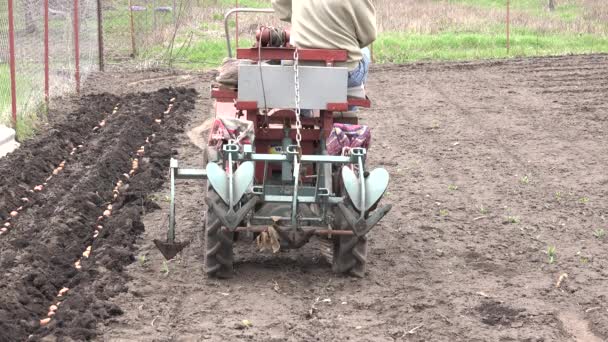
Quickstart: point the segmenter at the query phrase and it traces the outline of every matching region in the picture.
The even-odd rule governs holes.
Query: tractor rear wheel
[[[347,274],[361,278],[365,276],[367,260],[368,242],[367,236],[333,236],[332,266],[333,272]],[[339,209],[336,208],[334,223],[334,229],[339,230],[349,230],[350,228],[346,220]],[[354,207],[349,203],[346,205],[351,209]]]
[[[233,244],[234,234],[223,228],[221,221],[215,212],[211,207],[211,203],[222,208],[227,210],[228,207],[210,186],[207,191],[207,209],[205,225],[205,271],[209,277],[222,278],[230,278],[233,274]]]

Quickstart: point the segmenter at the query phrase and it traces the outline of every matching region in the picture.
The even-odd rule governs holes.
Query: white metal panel
[[[260,66],[251,64],[240,64],[239,68],[238,87],[238,101],[256,101],[259,107],[280,108],[295,108],[295,103],[294,71],[292,66],[270,65],[262,65],[260,71]],[[300,80],[301,109],[326,109],[328,103],[347,103],[347,90],[348,72],[347,68],[334,67],[299,66]]]

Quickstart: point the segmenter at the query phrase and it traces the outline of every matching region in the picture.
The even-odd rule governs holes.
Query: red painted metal
[[[267,141],[271,140],[280,142],[284,137],[284,133],[283,128],[270,128],[264,130],[261,135],[256,134],[256,141]],[[320,131],[317,129],[305,129],[301,131],[302,135],[302,142],[310,141],[318,141],[320,137]],[[296,133],[294,128],[290,133],[290,137],[295,141]]]
[[[356,106],[366,108],[370,108],[371,106],[371,101],[368,99],[355,98],[349,97],[348,100],[348,105],[351,106]]]
[[[327,110],[332,111],[347,111],[348,109],[348,103],[328,103],[327,106]]]
[[[254,110],[259,108],[258,105],[257,101],[237,101],[235,105],[238,110]]]
[[[253,124],[256,141],[254,149],[257,153],[271,153],[272,146],[281,145],[285,135],[283,126],[287,124],[292,126],[289,136],[294,142],[296,137],[295,122],[295,115],[293,109],[282,109],[276,108],[268,113],[267,117],[260,113],[258,101],[238,101],[238,90],[219,86],[211,89],[211,95],[216,101],[216,118],[238,118],[249,121]],[[302,118],[303,128],[301,132],[302,140],[302,154],[313,154],[317,151],[322,137],[326,138],[330,135],[334,122],[334,112],[346,112],[349,106],[371,107],[370,99],[348,98],[346,103],[328,103],[325,110],[320,110],[320,117],[310,118]],[[347,51],[339,50],[299,49],[300,60],[324,62],[328,65],[347,60]],[[261,47],[261,60],[292,60],[294,48]],[[259,53],[257,49],[237,49],[237,59],[258,60]],[[258,185],[264,177],[264,163],[255,163],[255,178]],[[281,163],[270,163],[267,168],[270,173],[281,170]],[[313,165],[305,165],[305,174],[312,175],[315,171]],[[357,118],[343,118],[342,122],[347,121],[357,123]],[[243,112],[247,117],[242,118]]]
[[[15,54],[14,27],[14,19],[13,4],[13,0],[8,0],[8,4],[9,44],[9,52],[10,74],[11,100],[12,119],[13,127],[17,128],[16,127],[17,123],[17,109],[16,78]]]
[[[215,101],[215,112],[218,113],[218,116],[225,117],[235,117],[238,113],[232,102],[229,102]]]
[[[48,113],[49,101],[49,29],[48,25],[49,19],[49,4],[48,0],[44,0],[43,4],[44,8],[44,95],[46,106],[47,113]]]
[[[80,60],[79,37],[79,11],[78,0],[74,0],[74,17],[73,24],[74,36],[75,70],[76,92],[80,94]]]
[[[283,124],[287,120],[292,121],[290,122],[295,122],[295,111],[288,109],[282,109],[269,113],[268,119],[269,123],[274,124]],[[310,118],[302,117],[301,120],[303,126],[321,126],[321,118]]]
[[[228,99],[232,101],[233,100],[237,98],[237,93],[236,91],[232,89],[220,88],[213,88],[211,92],[211,97],[217,99]]]
[[[322,120],[323,124],[320,130],[323,134],[324,138],[328,138],[330,134],[333,127],[334,120],[333,119],[333,112],[325,111],[321,111],[320,115]]]
[[[299,49],[299,61],[318,61],[325,62],[328,64],[332,64],[335,62],[345,62],[348,58],[348,54],[346,50],[304,49]],[[293,60],[294,48],[282,48],[269,47],[261,49],[261,60]],[[245,49],[237,49],[237,59],[244,59],[256,61],[259,60],[259,52],[257,48],[249,48]]]

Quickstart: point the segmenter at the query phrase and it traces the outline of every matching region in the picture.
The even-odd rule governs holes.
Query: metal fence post
[[[75,71],[76,91],[79,95],[80,91],[80,59],[79,36],[79,11],[78,0],[74,0],[74,12],[73,16],[74,16],[73,22],[74,38],[75,60]]]
[[[99,71],[104,71],[104,61],[103,30],[103,24],[102,5],[101,0],[97,0],[97,17],[98,23],[97,27],[98,31],[98,45],[99,67]]]
[[[49,41],[49,0],[44,0],[43,7],[44,5],[44,95],[46,107],[46,111],[48,115],[49,101]]]
[[[10,75],[11,101],[12,117],[13,127],[16,128],[17,126],[17,105],[16,82],[16,75],[15,56],[14,23],[13,0],[8,0],[8,6],[9,44],[9,53]]]
[[[235,15],[235,32],[236,30],[235,43],[236,49],[238,49],[239,45],[239,28],[238,11]],[[239,8],[239,1],[237,0],[235,0],[235,8]]]

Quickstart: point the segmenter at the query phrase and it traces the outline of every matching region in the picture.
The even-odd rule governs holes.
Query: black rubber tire
[[[367,236],[358,237],[354,236],[337,236],[333,237],[332,270],[336,273],[348,274],[362,279],[365,275],[367,262],[368,242]],[[339,208],[336,207],[333,228],[337,230],[349,230],[351,229]],[[353,208],[352,204],[348,203],[346,207]]]
[[[229,232],[223,228],[221,221],[212,208],[211,209],[210,202],[227,209],[227,205],[225,205],[217,193],[211,187],[207,191],[208,210],[207,211],[205,225],[205,271],[208,276],[214,278],[228,278],[232,277],[234,272],[233,265],[233,246],[234,234]]]
[[[334,255],[332,265],[334,272],[347,274],[361,278],[365,277],[367,262],[368,239],[367,236],[360,237],[352,236],[342,236],[336,238],[336,242],[334,246]]]

